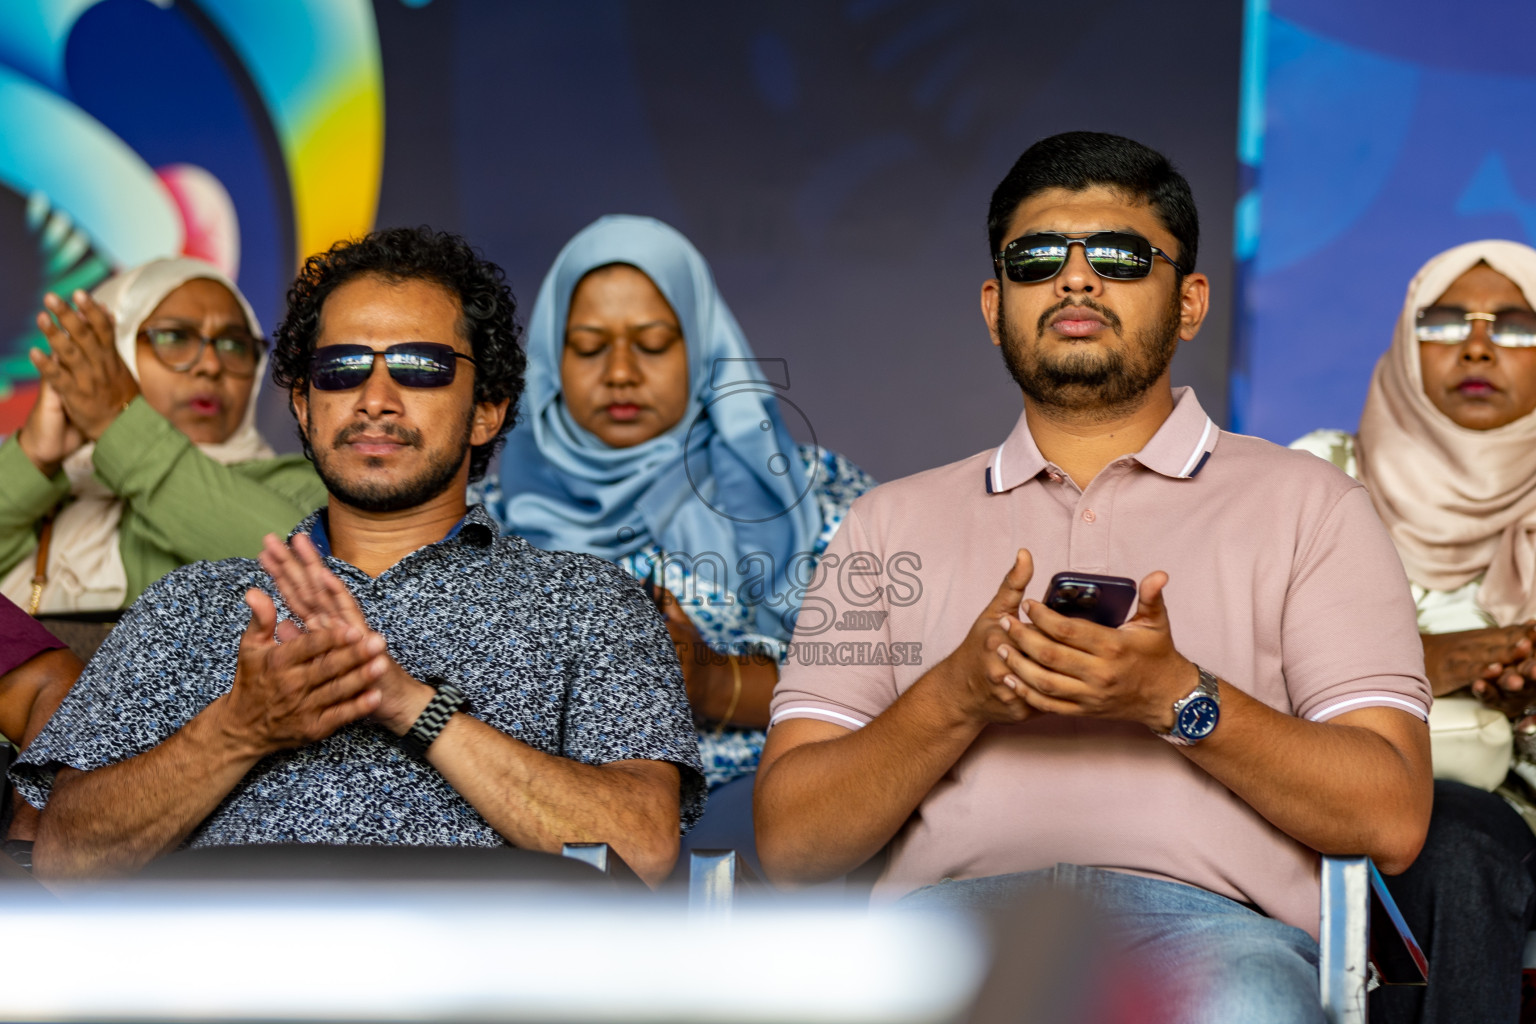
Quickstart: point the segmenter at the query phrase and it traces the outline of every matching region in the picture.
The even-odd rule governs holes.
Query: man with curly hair
[[[484,473],[513,417],[525,370],[513,300],[501,272],[454,235],[391,228],[309,258],[291,290],[273,351],[274,379],[289,392],[301,439],[329,493],[328,505],[298,525],[287,546],[270,535],[261,558],[192,564],[165,577],[138,600],[11,774],[23,796],[43,809],[33,861],[39,874],[57,878],[130,873],[177,848],[285,843],[513,846],[556,852],[566,842],[607,842],[648,882],[665,878],[676,856],[680,823],[691,824],[702,808],[702,776],[680,672],[664,625],[640,587],[610,563],[587,555],[542,551],[498,532],[482,507],[466,508],[466,485]]]

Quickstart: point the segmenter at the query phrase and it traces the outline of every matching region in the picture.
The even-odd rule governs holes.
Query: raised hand
[[[288,619],[278,625],[273,601],[260,590],[250,589],[245,596],[252,615],[240,643],[235,679],[229,693],[221,701],[225,729],[258,756],[315,742],[376,710],[383,699],[377,684],[389,669],[383,638],[350,625],[302,632]]]
[[[44,299],[46,310],[37,314],[36,323],[49,342],[51,355],[32,348],[28,356],[45,382],[56,391],[70,420],[87,439],[96,441],[140,390],[137,383],[116,349],[112,317],[82,289],[73,293],[74,307],[50,292]]]
[[[1034,713],[1024,699],[1025,685],[1011,667],[1019,658],[1018,649],[1007,633],[1007,625],[1015,623],[1023,598],[1023,593],[1033,574],[1032,555],[1021,548],[995,594],[978,617],[964,640],[940,665],[952,683],[956,697],[963,711],[974,720],[992,723],[1017,723]]]
[[[291,546],[286,545],[272,533],[265,538],[260,562],[273,579],[290,611],[311,631],[355,630],[377,642],[384,668],[374,680],[380,697],[372,717],[399,736],[408,730],[431,698],[432,688],[412,677],[388,654],[386,638],[371,630],[360,607],[343,582],[330,570],[309,537],[304,534],[295,535]]]
[[[1139,722],[1161,732],[1173,726],[1173,703],[1193,690],[1198,680],[1198,669],[1174,647],[1163,590],[1169,580],[1166,573],[1154,572],[1140,582],[1137,612],[1121,627],[1113,628],[1059,614],[1042,603],[1030,600],[1025,610],[1029,623],[1011,622],[1008,627],[1008,639],[1022,654],[1008,659],[1009,667],[1024,684],[1024,697],[1031,707],[1044,712]]]
[[[70,420],[58,393],[46,379],[41,384],[38,397],[17,437],[20,447],[37,469],[45,476],[51,478],[58,472],[64,460],[82,447],[86,440],[84,434]]]
[[[272,577],[290,610],[304,623],[320,627],[347,624],[368,630],[367,621],[351,592],[329,569],[308,534],[296,534],[291,545],[285,544],[274,534],[267,534],[259,559],[263,567]]]

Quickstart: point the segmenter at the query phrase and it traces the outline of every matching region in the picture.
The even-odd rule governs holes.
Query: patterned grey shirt
[[[495,522],[476,505],[451,536],[410,554],[375,580],[337,557],[327,559],[403,668],[418,680],[440,675],[467,692],[475,717],[543,752],[594,765],[633,758],[673,762],[682,772],[682,824],[685,832],[702,812],[704,788],[692,721],[673,646],[661,618],[639,585],[611,563],[588,555],[538,550],[516,536],[498,537]],[[256,586],[276,600],[281,617],[288,613],[271,579],[253,559],[232,559],[186,565],[153,584],[128,610],[53,717],[9,773],[24,797],[37,807],[45,803],[60,764],[88,771],[124,760],[157,746],[232,685],[240,636],[248,623],[245,589]],[[500,845],[506,841],[430,765],[400,752],[391,733],[370,722],[358,722],[317,743],[264,758],[188,838],[188,846],[306,842],[339,844]],[[309,533],[319,517],[316,512],[294,530]]]

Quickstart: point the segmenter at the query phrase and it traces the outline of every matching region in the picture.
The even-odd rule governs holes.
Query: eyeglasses
[[[1141,236],[1124,232],[1104,231],[1089,234],[1082,238],[1073,238],[1061,233],[1048,232],[1025,235],[1010,242],[993,258],[1012,282],[1036,283],[1052,279],[1065,266],[1072,245],[1081,244],[1088,263],[1099,277],[1111,280],[1134,280],[1147,277],[1151,273],[1154,256],[1160,256],[1182,274],[1187,272],[1181,265]]]
[[[1494,344],[1505,348],[1525,348],[1536,347],[1536,311],[1517,309],[1504,310],[1498,313],[1470,312],[1458,307],[1446,306],[1433,306],[1418,310],[1415,331],[1417,341],[1450,345],[1462,344],[1470,337],[1474,321],[1484,321],[1488,323],[1489,340]]]
[[[170,370],[177,372],[188,372],[202,357],[205,347],[212,345],[216,356],[224,371],[232,376],[245,378],[254,376],[266,344],[262,340],[244,332],[224,334],[210,338],[188,329],[179,327],[153,327],[140,330],[139,337],[147,342],[157,359]]]
[[[412,388],[440,388],[452,384],[456,376],[457,360],[462,359],[475,366],[475,360],[445,344],[426,342],[408,342],[392,345],[381,351],[359,344],[335,344],[316,349],[310,358],[310,381],[318,390],[339,391],[358,388],[371,376],[376,358],[381,356],[391,378],[400,385]]]

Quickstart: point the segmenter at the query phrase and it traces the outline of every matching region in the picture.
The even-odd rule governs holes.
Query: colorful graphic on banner
[[[20,425],[35,396],[36,374],[24,353],[43,341],[30,322],[44,292],[90,288],[114,270],[158,256],[185,253],[208,259],[237,279],[266,324],[271,324],[295,265],[306,255],[373,226],[383,160],[383,88],[377,29],[370,0],[17,0],[0,15],[0,247],[6,282],[0,289],[0,435]]]
[[[1323,426],[1354,430],[1374,363],[1387,346],[1410,278],[1426,259],[1456,244],[1482,238],[1506,238],[1536,245],[1536,137],[1524,128],[1536,119],[1536,76],[1523,50],[1536,28],[1536,7],[1464,0],[1450,16],[1444,4],[1421,1],[1339,4],[1330,0],[1248,0],[1240,156],[1244,171],[1236,222],[1241,310],[1233,355],[1230,398],[1232,428],[1284,443]]]

